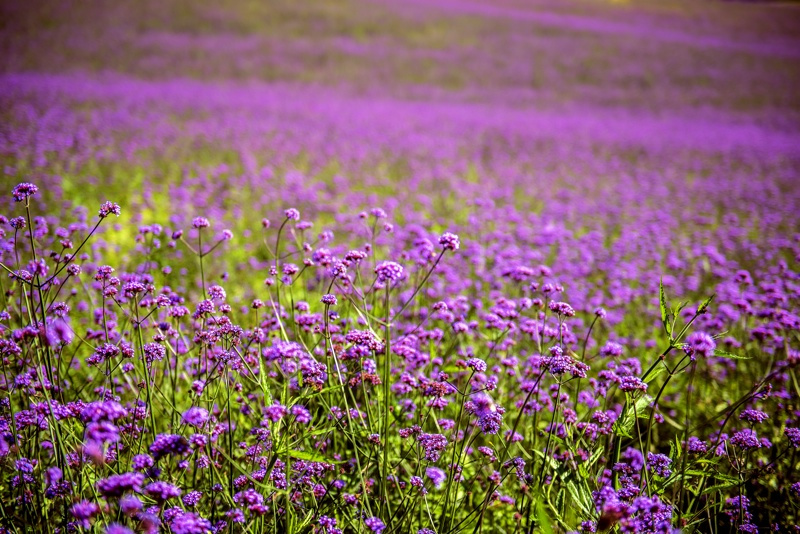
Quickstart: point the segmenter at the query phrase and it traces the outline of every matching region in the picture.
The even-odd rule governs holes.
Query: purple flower
[[[437,462],[442,452],[446,447],[448,442],[446,437],[440,434],[431,434],[423,433],[418,436],[418,441],[423,449],[425,459],[431,462]]]
[[[210,227],[210,222],[207,218],[203,217],[195,217],[192,221],[192,226],[196,229],[200,229]]]
[[[382,520],[376,517],[371,517],[366,519],[365,520],[365,524],[371,531],[379,534],[385,530],[385,525]]]
[[[14,187],[12,191],[12,196],[16,202],[20,202],[24,201],[27,197],[35,195],[38,191],[38,187],[31,183],[23,182]]]
[[[483,434],[497,434],[501,428],[503,416],[497,412],[489,412],[480,416],[477,423],[479,428]]]
[[[730,439],[730,444],[746,449],[755,449],[771,445],[763,439],[760,440],[754,430],[747,428],[733,434],[733,435]]]
[[[300,213],[297,209],[293,208],[290,208],[285,210],[284,214],[287,220],[299,220],[300,218]]]
[[[183,413],[182,418],[183,422],[186,424],[197,427],[202,427],[209,419],[209,412],[205,408],[199,407],[192,407]]]
[[[321,297],[320,301],[324,304],[328,305],[329,306],[333,306],[337,304],[337,300],[335,295],[330,294],[326,294]]]
[[[133,457],[132,462],[132,468],[137,471],[143,471],[150,468],[154,465],[154,460],[150,455],[144,454],[138,454]]]
[[[169,483],[161,481],[157,481],[150,484],[144,488],[145,493],[150,496],[159,501],[165,501],[171,498],[178,498],[182,493],[181,489]]]
[[[163,360],[166,355],[166,349],[164,346],[157,343],[148,343],[143,346],[144,357],[146,361],[150,363]]]
[[[105,529],[105,534],[135,534],[132,530],[120,524],[116,523],[113,523],[108,525]]]
[[[429,478],[436,488],[441,487],[446,480],[447,476],[443,470],[436,467],[431,466],[426,468],[425,475]]]
[[[100,219],[105,218],[112,214],[119,216],[121,213],[121,209],[118,204],[106,201],[101,206],[98,212]]]
[[[549,306],[550,310],[554,312],[560,316],[569,317],[574,317],[575,313],[574,309],[570,305],[565,302],[550,301]]]
[[[211,523],[207,520],[191,512],[183,512],[172,520],[170,524],[170,528],[174,534],[206,534],[211,528]]]
[[[128,495],[121,498],[119,503],[120,509],[125,514],[130,516],[135,514],[141,511],[143,507],[141,500],[137,497],[132,495]]]
[[[446,232],[439,237],[439,243],[443,248],[444,250],[448,250],[455,251],[459,249],[460,245],[460,241],[458,235],[452,233]]]
[[[271,421],[276,423],[282,419],[287,413],[287,409],[282,405],[276,402],[270,406],[265,409],[265,414]]]
[[[653,472],[658,475],[666,478],[671,474],[671,470],[669,468],[672,460],[665,455],[661,454],[648,453],[647,458],[647,467],[648,471]]]
[[[700,332],[694,332],[686,338],[686,349],[689,353],[692,359],[699,355],[707,358],[713,356],[716,347],[716,343],[710,335]]]
[[[202,493],[198,491],[191,491],[184,496],[182,500],[184,506],[192,508],[196,506],[200,501],[202,497]]]
[[[163,434],[159,434],[149,448],[150,452],[156,460],[169,455],[179,456],[190,452],[190,448],[186,439],[179,435]]]
[[[389,261],[384,261],[376,266],[375,271],[379,282],[383,283],[387,281],[391,282],[395,282],[403,276],[404,270],[402,266],[395,262]]]
[[[80,417],[83,422],[114,421],[118,419],[126,417],[128,413],[120,404],[114,401],[95,401],[86,405],[80,412]]]
[[[90,519],[99,512],[99,507],[94,503],[84,500],[73,505],[70,510],[71,514],[83,528],[87,529],[90,528]]]
[[[639,390],[643,392],[647,390],[648,385],[636,376],[631,375],[620,377],[619,386],[620,391],[629,392]]]
[[[768,419],[769,419],[769,415],[762,411],[753,409],[747,409],[740,414],[739,419],[745,421],[752,423],[760,423]]]
[[[97,488],[100,493],[107,497],[120,497],[125,493],[130,491],[137,492],[141,491],[141,485],[145,479],[143,474],[130,472],[117,475],[113,475],[101,480],[97,481]]]
[[[485,361],[478,358],[472,358],[466,361],[467,367],[473,369],[477,373],[482,373],[486,371],[487,365]]]
[[[685,444],[686,449],[689,453],[698,454],[704,454],[708,451],[708,446],[706,442],[692,435]]]

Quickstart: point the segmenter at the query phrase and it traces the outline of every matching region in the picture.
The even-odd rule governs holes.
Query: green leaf
[[[741,360],[748,360],[752,357],[738,355],[715,349],[714,352],[714,356],[716,356],[730,359]]]
[[[645,413],[647,408],[654,398],[646,394],[639,397],[633,404],[627,402],[613,427],[614,432],[618,435],[631,438],[633,437],[630,432],[635,423],[635,413],[640,418],[644,418],[648,417]]]
[[[329,459],[322,455],[317,453],[295,450],[291,450],[287,453],[294,458],[301,460],[317,462],[336,463],[336,462]],[[278,454],[281,456],[287,452],[285,450]]]
[[[703,301],[698,307],[696,313],[698,315],[705,313],[708,307],[708,306],[715,296],[713,293],[712,295]]]
[[[725,490],[738,486],[740,484],[737,482],[729,482],[731,483],[721,484],[717,485],[706,488],[701,494],[704,495],[720,491]]]
[[[670,316],[669,308],[666,301],[665,293],[663,283],[663,278],[661,278],[659,286],[659,297],[661,317],[662,322],[664,326],[665,330],[668,335],[671,340],[672,338],[672,329],[669,314]]]
[[[571,497],[573,502],[578,506],[583,514],[587,516],[591,515],[591,502],[592,504],[591,494],[588,489],[582,486],[580,487],[576,485],[573,481],[566,482],[566,488]]]
[[[540,530],[545,534],[552,534],[553,532],[552,526],[544,505],[543,502],[539,500],[536,507],[537,514],[536,518],[539,524]]]

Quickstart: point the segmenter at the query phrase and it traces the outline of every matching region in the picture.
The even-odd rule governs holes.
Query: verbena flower
[[[22,202],[27,198],[34,195],[38,192],[38,187],[31,183],[23,182],[14,187],[12,194],[13,197],[16,202]]]

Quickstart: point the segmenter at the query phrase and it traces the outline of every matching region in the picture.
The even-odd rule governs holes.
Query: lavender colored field
[[[668,1],[508,0],[355,1],[69,2],[40,0],[0,4],[0,532],[336,533],[797,532],[800,515],[800,91],[800,7],[793,5]]]

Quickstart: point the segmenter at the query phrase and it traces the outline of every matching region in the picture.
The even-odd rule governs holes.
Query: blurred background
[[[653,184],[668,184],[662,199],[701,176],[724,180],[726,195],[749,199],[752,180],[770,184],[778,197],[796,184],[800,141],[800,4],[682,0],[408,0],[400,2],[369,0],[294,1],[290,0],[156,0],[120,1],[4,0],[0,3],[0,158],[5,170],[0,179],[15,184],[20,175],[39,176],[56,196],[94,203],[93,187],[105,187],[119,202],[140,206],[140,212],[163,210],[177,194],[191,203],[171,203],[176,223],[203,210],[228,218],[243,200],[227,182],[264,187],[264,199],[245,199],[255,213],[269,209],[276,196],[321,210],[342,189],[372,191],[356,203],[409,201],[435,220],[449,195],[463,196],[461,205],[473,203],[464,184],[494,183],[521,209],[539,211],[549,205],[561,216],[576,205],[563,195],[570,190],[619,190],[613,201],[621,205],[642,204],[641,189],[653,198]],[[722,197],[720,183],[691,185],[691,197]],[[432,193],[432,199],[406,192],[410,187]],[[317,183],[329,196],[308,190]],[[581,204],[598,197],[580,195]]]
[[[789,129],[796,128],[800,103],[800,4],[789,2],[727,2],[708,0],[411,0],[399,2],[364,0],[221,0],[217,1],[175,0],[106,1],[2,0],[0,10],[0,64],[3,72],[122,74],[146,80],[185,78],[204,80],[286,82],[329,86],[347,93],[534,106],[540,109],[560,109],[566,106],[620,107],[659,115],[676,111],[719,112]]]

